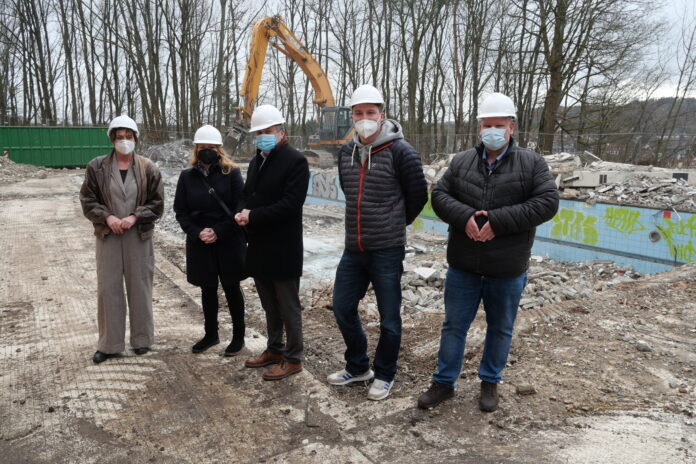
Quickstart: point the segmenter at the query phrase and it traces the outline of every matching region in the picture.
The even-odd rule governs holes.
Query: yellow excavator
[[[302,70],[308,78],[313,88],[315,97],[313,102],[319,106],[319,132],[309,138],[308,149],[303,152],[313,164],[317,164],[321,167],[328,167],[334,165],[334,160],[341,145],[350,139],[353,130],[350,108],[336,106],[331,87],[327,77],[320,65],[278,16],[264,18],[256,22],[252,29],[249,58],[240,95],[243,99],[243,106],[236,107],[236,119],[228,131],[225,141],[225,148],[232,155],[244,135],[248,132],[252,112],[256,105],[264,63],[269,42],[279,51],[294,61]]]

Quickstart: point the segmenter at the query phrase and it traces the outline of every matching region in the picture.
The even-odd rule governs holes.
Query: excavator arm
[[[232,153],[242,137],[248,130],[252,113],[257,101],[262,72],[269,43],[282,53],[297,63],[308,78],[313,88],[315,96],[313,102],[322,108],[336,106],[328,79],[319,64],[302,44],[292,31],[287,28],[282,19],[278,16],[262,18],[254,24],[252,31],[249,57],[240,94],[243,99],[243,106],[236,107],[236,120],[227,135],[226,148]],[[272,37],[277,39],[271,42]]]

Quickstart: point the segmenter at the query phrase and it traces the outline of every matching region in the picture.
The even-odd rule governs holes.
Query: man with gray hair
[[[559,195],[546,163],[539,154],[516,146],[512,137],[515,131],[515,107],[510,97],[495,92],[482,102],[478,115],[481,143],[476,147],[457,154],[432,193],[433,210],[449,227],[447,258],[449,266],[445,286],[445,317],[442,328],[437,370],[430,388],[418,398],[418,407],[431,409],[454,395],[454,385],[460,374],[467,332],[483,299],[487,329],[479,375],[481,382],[480,409],[488,413],[498,408],[497,387],[510,350],[513,329],[520,299],[527,280],[526,272],[537,226],[553,218],[558,208]]]

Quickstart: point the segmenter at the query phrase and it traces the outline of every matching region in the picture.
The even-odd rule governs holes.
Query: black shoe
[[[211,347],[219,343],[219,339],[217,336],[213,337],[204,336],[200,341],[193,345],[192,349],[192,353],[201,353],[205,351]]]
[[[454,388],[448,385],[434,381],[433,381],[429,389],[420,395],[417,403],[419,408],[424,409],[431,409],[438,405],[442,402],[454,396]]]
[[[479,407],[481,411],[486,412],[491,412],[495,411],[498,407],[499,399],[497,391],[497,383],[493,383],[482,381],[481,384],[481,393],[479,401]]]
[[[136,348],[134,349],[134,353],[137,355],[143,355],[149,352],[150,348],[148,347],[139,347],[141,348]]]
[[[118,355],[118,353],[111,354],[107,354],[99,351],[96,351],[92,359],[94,363],[98,364],[103,362],[110,358],[119,356]]]
[[[244,346],[244,336],[233,336],[233,340],[230,343],[226,348],[224,352],[224,356],[228,357],[237,355],[241,351]]]

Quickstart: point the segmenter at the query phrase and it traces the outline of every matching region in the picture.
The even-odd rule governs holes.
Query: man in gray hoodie
[[[364,85],[356,89],[351,98],[352,118],[356,131],[352,139],[341,147],[338,162],[340,184],[346,198],[345,235],[345,249],[337,269],[333,297],[333,311],[346,345],[346,368],[327,376],[328,382],[333,385],[344,385],[357,381],[374,380],[368,393],[368,399],[383,400],[389,395],[396,372],[401,338],[401,278],[405,253],[406,226],[414,221],[427,201],[427,187],[419,154],[404,138],[399,122],[384,117],[384,99],[374,86]],[[364,296],[370,283],[375,291],[380,319],[380,335],[374,358],[374,373],[370,366],[367,350],[367,342],[357,310],[359,302]]]

